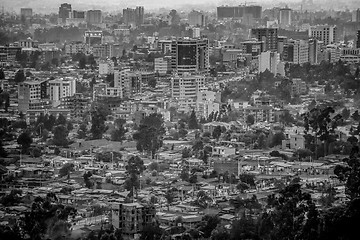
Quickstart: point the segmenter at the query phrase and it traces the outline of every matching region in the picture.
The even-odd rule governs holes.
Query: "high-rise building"
[[[267,70],[274,74],[275,76],[279,71],[279,66],[278,66],[280,62],[280,54],[276,52],[268,51],[264,52],[262,52],[259,57],[259,72],[264,72]]]
[[[76,92],[76,79],[74,78],[69,78],[65,79],[60,79],[50,80],[49,82],[49,86],[50,92],[49,96],[53,106],[56,107],[60,105],[63,98],[66,97],[73,96]]]
[[[357,33],[357,39],[356,44],[356,48],[360,48],[360,30],[358,30]]]
[[[252,34],[258,41],[262,41],[264,44],[263,51],[277,51],[278,45],[278,29],[274,28],[255,28],[257,29],[252,29]]]
[[[320,63],[322,59],[321,55],[322,52],[323,42],[316,39],[310,39],[309,42],[309,63],[313,65],[314,64],[318,64]]]
[[[199,91],[204,90],[205,84],[205,76],[199,75],[195,75],[185,74],[182,76],[175,75],[175,76],[171,78],[171,97],[173,98],[186,100],[191,99],[196,99],[198,95]]]
[[[121,98],[125,98],[134,96],[132,95],[134,94],[143,92],[142,91],[142,78],[140,73],[130,71],[130,69],[123,69],[125,70],[118,71],[114,71],[114,87],[120,89],[121,95],[120,93]]]
[[[71,4],[67,3],[64,3],[60,5],[59,10],[58,19],[59,17],[59,23],[63,23],[64,24],[66,23],[66,19],[70,18],[71,16],[71,10],[72,12]]]
[[[123,9],[123,20],[126,25],[131,25],[140,26],[144,21],[144,8],[145,7],[139,6],[134,9],[130,8]]]
[[[292,11],[291,9],[286,7],[287,8],[284,8],[280,9],[279,16],[279,23],[281,27],[287,27],[291,25],[291,15]]]
[[[85,19],[85,11],[81,11],[73,10],[72,13],[72,18],[77,19]]]
[[[178,73],[190,72],[207,73],[209,72],[210,63],[209,62],[209,43],[208,39],[177,39],[172,42],[171,49],[171,64],[172,70]]]
[[[154,66],[155,72],[156,72],[160,75],[165,75],[171,70],[170,61],[172,59],[167,58],[163,57],[165,58],[160,57],[162,58],[155,58],[154,62]]]
[[[309,62],[309,42],[306,40],[289,40],[287,44],[288,45],[286,49],[287,49],[287,58],[285,59],[286,61],[291,62],[295,64],[303,64]]]
[[[322,25],[319,25],[315,26],[311,26],[309,30],[309,37],[323,41],[325,45],[327,45],[335,42],[337,37],[337,28],[336,26]]]
[[[356,9],[358,10],[354,10],[352,14],[352,22],[360,22],[360,9]]]
[[[88,12],[87,10],[86,18],[88,23],[93,24],[98,24],[102,23],[102,11],[100,10],[89,10]]]
[[[198,26],[202,27],[206,25],[205,16],[202,12],[193,10],[188,15],[188,21],[190,26]]]
[[[20,15],[26,18],[31,17],[32,17],[33,12],[32,8],[21,8],[20,11]]]
[[[21,83],[19,83],[18,88],[18,111],[24,113],[26,113],[30,108],[31,104],[46,98],[48,97],[47,95],[48,81],[46,80],[42,80],[40,81],[25,81]]]
[[[250,54],[254,57],[260,55],[261,52],[263,52],[263,43],[261,41],[249,40],[248,41],[242,42],[240,44],[241,47],[240,48],[244,51],[242,52],[246,54]]]
[[[257,19],[261,19],[262,13],[262,7],[253,5],[251,6],[223,6],[217,7],[217,15],[218,19],[233,18],[238,19],[243,17],[246,15],[252,15],[253,18]]]

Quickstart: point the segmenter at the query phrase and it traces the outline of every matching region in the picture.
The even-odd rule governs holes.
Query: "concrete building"
[[[171,66],[173,71],[180,74],[186,72],[201,73],[205,74],[209,72],[210,65],[209,56],[209,39],[177,39],[172,42],[171,49]]]
[[[68,55],[73,55],[79,53],[84,53],[86,49],[85,44],[82,42],[71,42],[67,44],[65,44],[65,54]]]
[[[87,12],[86,17],[86,21],[91,24],[101,24],[102,22],[102,11],[100,10],[90,10],[88,11]]]
[[[84,42],[89,46],[98,45],[103,43],[103,32],[101,31],[85,31],[84,36]]]
[[[352,16],[352,22],[360,22],[360,9],[357,9],[353,11]]]
[[[201,29],[197,27],[195,27],[191,29],[192,31],[192,38],[200,38],[201,34]]]
[[[28,18],[32,17],[33,13],[33,12],[32,8],[21,8],[20,11],[20,15],[26,18]]]
[[[111,217],[112,221],[111,222],[112,226],[116,229],[120,229],[123,236],[127,239],[134,239],[139,236],[140,236],[145,226],[154,222],[156,211],[154,205],[148,206],[142,205],[138,203],[123,203],[121,204],[116,204],[112,205]]]
[[[8,46],[0,46],[0,65],[4,65],[3,66],[10,64],[15,64],[16,60],[16,55],[21,52],[22,47]]]
[[[323,42],[316,39],[310,39],[309,42],[309,63],[312,64],[320,64],[321,60],[321,55],[323,48]]]
[[[142,79],[141,74],[137,72],[133,72],[129,69],[123,69],[125,70],[118,71],[114,71],[114,86],[115,88],[119,88],[121,92],[120,96],[122,97],[120,98],[126,98],[131,97],[134,95],[132,94],[141,93],[142,91]]]
[[[154,66],[155,72],[159,74],[160,75],[164,76],[165,75],[171,71],[171,63],[170,65],[171,59],[169,58],[164,57],[166,58],[155,58],[154,62]]]
[[[263,50],[264,51],[277,51],[278,43],[278,29],[274,28],[257,28],[251,30],[252,35],[259,41],[262,41],[264,45]]]
[[[40,102],[40,100],[48,98],[47,94],[48,88],[48,81],[46,80],[41,80],[39,81],[25,81],[21,83],[18,84],[18,111],[24,113],[26,113],[30,108],[31,103]]]
[[[292,96],[299,95],[297,96],[303,95],[307,93],[307,87],[306,82],[299,78],[294,78],[293,80],[292,78],[291,90],[291,94]]]
[[[357,38],[355,46],[356,44],[356,48],[360,48],[360,30],[358,30],[357,33]]]
[[[268,70],[275,75],[279,73],[284,72],[279,68],[283,65],[280,64],[280,54],[276,52],[267,51],[260,54],[259,59],[259,72],[264,72],[267,70]]]
[[[100,75],[104,75],[113,74],[114,72],[114,62],[110,60],[108,61],[106,61],[100,62],[98,66],[99,72]]]
[[[316,26],[311,26],[309,30],[309,37],[316,39],[317,39],[324,42],[324,45],[332,44],[332,43],[336,42],[337,36],[337,28],[336,26],[322,25],[318,25]]]
[[[144,23],[144,7],[142,6],[138,6],[134,9],[130,8],[123,9],[123,22],[128,26],[132,25],[135,26],[139,26]]]
[[[191,75],[185,74],[182,76],[173,76],[171,79],[171,96],[172,98],[181,99],[191,99],[189,98],[195,99],[197,98],[199,91],[204,90],[205,82],[205,77],[200,75]]]
[[[56,107],[60,105],[63,98],[66,97],[73,96],[76,92],[76,79],[74,78],[64,78],[66,79],[61,79],[50,80],[49,83],[49,96],[53,106]]]
[[[292,9],[291,9],[287,7],[285,8],[280,9],[279,14],[279,23],[280,27],[284,28],[290,26],[291,26],[291,17]]]
[[[61,102],[61,106],[65,108],[70,110],[70,115],[71,119],[75,120],[76,119],[82,119],[83,116],[85,112],[89,106],[91,101],[90,100],[92,99],[84,97],[82,93],[76,93],[72,96],[63,97]]]
[[[188,15],[188,21],[190,26],[197,26],[202,27],[206,25],[205,15],[201,12],[200,11],[192,10]]]
[[[285,57],[284,60],[295,64],[303,64],[309,62],[309,42],[306,40],[290,40],[287,42],[287,46],[283,49],[286,49]]]
[[[250,54],[254,57],[260,55],[263,50],[263,43],[262,41],[248,40],[250,41],[241,42],[240,45],[241,50],[242,48],[243,53]]]
[[[222,19],[238,19],[242,18],[246,15],[252,15],[252,18],[257,19],[261,19],[262,15],[262,6],[250,5],[248,6],[221,6],[217,7],[217,18],[221,20]]]
[[[71,18],[71,13],[72,9],[71,4],[65,3],[64,3],[60,5],[58,15],[59,20],[57,21],[61,24],[65,24],[67,19],[70,18]]]

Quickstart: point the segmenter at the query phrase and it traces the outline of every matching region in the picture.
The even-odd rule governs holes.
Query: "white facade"
[[[278,72],[278,65],[280,62],[280,54],[276,52],[268,51],[266,52],[262,52],[259,57],[259,72],[265,72],[267,68],[271,73],[273,73],[275,76]]]
[[[125,70],[118,71],[114,71],[114,86],[115,88],[119,88],[122,93],[123,98],[124,97],[130,97],[135,93],[140,93],[142,90],[142,79],[141,74],[130,71],[130,69],[123,69]]]
[[[213,102],[221,102],[221,92],[217,92],[206,90],[202,90],[197,93],[197,101],[200,102],[210,101]]]
[[[68,78],[66,79],[57,79],[49,81],[50,96],[50,100],[51,100],[54,107],[56,107],[60,105],[62,98],[67,97],[73,96],[76,92],[76,79],[74,78]]]
[[[320,40],[324,42],[324,45],[327,45],[335,42],[336,40],[337,27],[335,26],[321,25],[317,25],[319,26],[314,26],[310,27],[309,32],[309,37],[314,38]]]
[[[113,74],[114,72],[114,62],[112,61],[109,61],[105,62],[100,62],[98,67],[99,69],[99,74],[102,75]]]
[[[200,34],[201,34],[200,28],[192,28],[192,37],[195,38],[200,38]]]
[[[155,58],[154,63],[155,72],[157,72],[161,75],[166,75],[169,70],[171,70],[170,67],[170,60],[169,60],[165,58]]]
[[[81,42],[73,42],[75,43],[66,44],[65,47],[65,52],[67,55],[71,55],[76,54],[80,52],[85,52],[85,44]]]
[[[291,14],[292,10],[288,8],[282,8],[284,9],[280,9],[279,16],[279,23],[281,27],[286,27],[291,25]]]
[[[296,40],[295,42],[294,40],[294,45],[293,62],[296,64],[303,64],[308,62],[309,60],[309,42],[305,40]]]
[[[198,94],[198,92],[204,88],[205,84],[205,76],[197,75],[185,75],[183,76],[174,76],[171,80],[171,94],[172,98],[183,99],[196,98]]]

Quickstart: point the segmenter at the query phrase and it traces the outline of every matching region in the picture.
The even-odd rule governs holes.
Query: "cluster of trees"
[[[120,118],[115,120],[115,128],[111,133],[111,140],[114,141],[123,142],[121,141],[125,140],[125,134],[127,131],[127,130],[124,126],[126,122],[126,120]]]
[[[137,149],[141,152],[146,152],[150,154],[153,160],[157,151],[162,147],[163,141],[163,135],[165,134],[165,130],[163,126],[163,119],[161,114],[154,113],[145,117],[141,122],[137,132],[133,134],[133,138],[137,143]]]
[[[106,118],[109,114],[109,110],[104,106],[100,104],[96,104],[98,105],[94,105],[91,111],[91,127],[90,131],[92,135],[92,139],[100,139],[102,138],[104,133],[106,132],[108,128],[105,124]]]
[[[37,197],[32,201],[31,208],[25,212],[23,216],[18,219],[15,224],[4,225],[0,226],[0,239],[14,239],[18,240],[27,239],[60,239],[64,237],[69,238],[71,233],[69,219],[76,217],[76,209],[70,206],[66,206],[59,203],[58,199],[54,193],[48,193],[45,198]],[[25,201],[25,197],[20,190],[15,190],[8,195],[4,196],[0,201],[5,202],[11,201],[10,206]]]
[[[72,27],[64,28],[60,26],[57,26],[52,28],[46,29],[36,29],[34,33],[34,39],[40,42],[45,42],[62,43],[66,41],[68,42],[77,41],[82,41],[83,39],[83,30],[81,30],[77,27]]]
[[[84,69],[85,69],[87,64],[91,66],[89,67],[93,69],[96,67],[96,61],[93,55],[92,54],[88,55],[83,54],[85,53],[80,52],[74,55],[73,54],[72,60],[76,62],[77,60],[79,68]]]

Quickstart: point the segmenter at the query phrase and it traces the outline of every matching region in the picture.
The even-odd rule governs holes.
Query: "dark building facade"
[[[217,7],[217,15],[218,19],[231,18],[241,18],[246,15],[251,15],[254,17],[252,18],[260,19],[262,15],[262,7],[253,5],[251,6],[223,6]]]
[[[256,38],[258,41],[262,41],[264,42],[264,46],[263,51],[277,51],[278,45],[278,29],[274,28],[255,28],[257,29],[252,29],[252,36]]]

